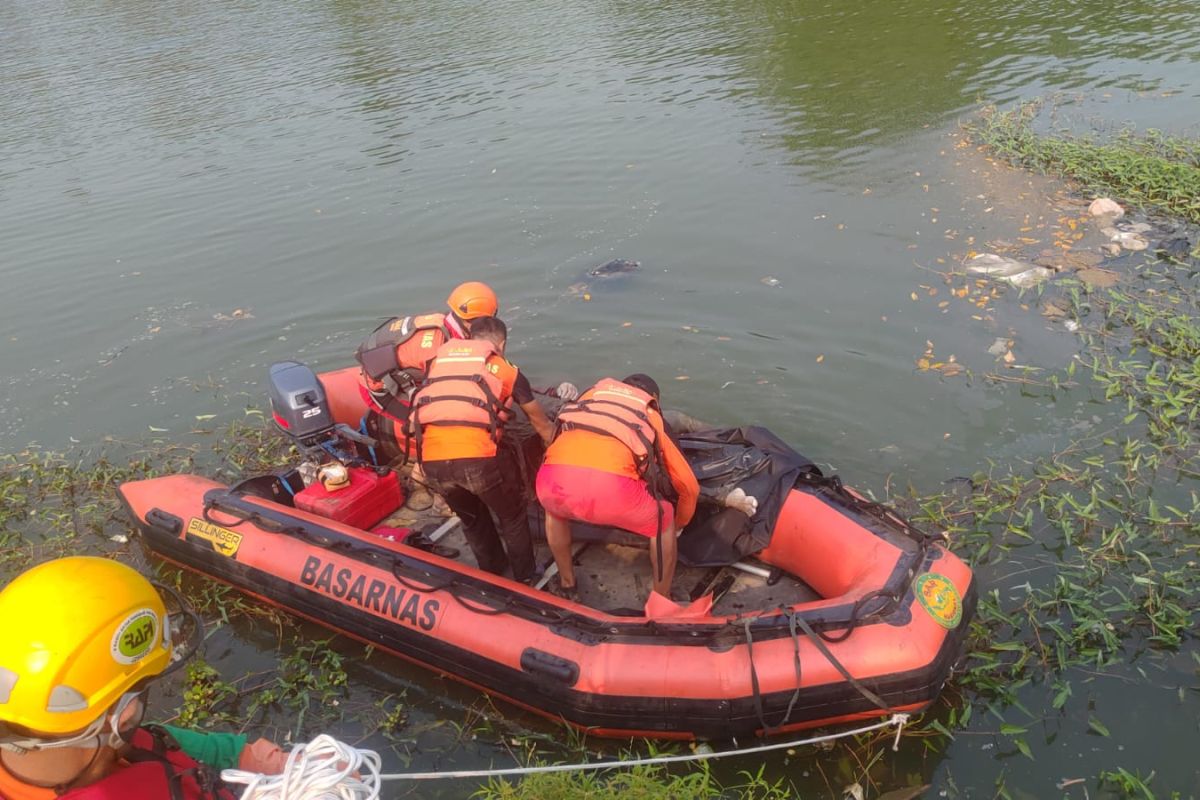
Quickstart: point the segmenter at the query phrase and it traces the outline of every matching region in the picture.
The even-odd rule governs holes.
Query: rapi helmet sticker
[[[122,664],[133,664],[146,657],[157,643],[159,626],[157,615],[149,607],[134,612],[122,622],[115,632],[111,642],[110,652],[114,660]]]

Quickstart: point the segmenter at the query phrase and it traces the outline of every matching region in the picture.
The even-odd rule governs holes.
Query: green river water
[[[481,278],[496,287],[511,331],[509,354],[540,384],[641,370],[660,378],[667,403],[719,424],[762,423],[854,484],[880,493],[909,483],[927,492],[986,463],[1042,456],[1097,421],[1087,391],[1029,398],[1013,385],[939,377],[913,368],[929,345],[981,375],[996,366],[987,350],[997,336],[1010,336],[1023,363],[1061,369],[1078,344],[1006,296],[980,321],[965,303],[942,308],[922,285],[940,285],[925,267],[962,257],[967,237],[1015,236],[1020,217],[984,159],[958,144],[957,123],[981,103],[1059,95],[1067,122],[1082,130],[1132,124],[1194,134],[1200,99],[1200,5],[1184,2],[810,2],[415,0],[215,0],[208,3],[4,0],[0,19],[0,448],[89,449],[106,437],[181,436],[210,414],[220,423],[262,406],[266,365],[296,357],[322,369],[346,364],[360,338],[384,316],[437,309],[455,282]],[[1084,796],[1057,782],[1117,767],[1156,773],[1153,788],[1200,796],[1200,719],[1194,662],[1183,654],[1148,679],[1135,671],[1081,685],[1077,720],[1042,727],[1029,761],[992,735],[999,721],[981,718],[938,755],[914,740],[895,753],[892,786],[931,782],[930,796],[990,797],[1001,774],[1018,797]],[[404,691],[410,723],[399,745],[374,737],[390,768],[509,763],[498,739],[555,728],[514,710],[475,740],[442,720],[462,721],[473,708],[498,717],[475,693],[378,655],[349,670],[366,703]],[[208,659],[227,672],[267,668],[278,632],[237,624],[210,639]],[[829,796],[815,756],[767,759],[768,775],[786,775],[814,796]],[[641,273],[579,292],[587,269],[616,257],[641,260]],[[470,785],[416,789],[415,796],[463,796]],[[1088,708],[1106,721],[1111,737],[1087,733]],[[757,769],[749,760],[719,770]]]

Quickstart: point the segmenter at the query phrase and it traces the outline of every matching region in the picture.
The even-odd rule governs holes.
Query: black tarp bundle
[[[737,428],[704,430],[681,434],[676,441],[699,481],[701,496],[695,516],[679,539],[679,558],[682,563],[693,566],[717,566],[730,564],[767,546],[786,498],[802,473],[821,475],[814,463],[793,449],[765,428],[753,426]],[[724,497],[737,487],[758,500],[758,508],[753,517],[723,506]]]

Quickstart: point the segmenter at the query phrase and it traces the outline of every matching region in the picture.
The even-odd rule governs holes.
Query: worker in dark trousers
[[[536,565],[520,477],[521,472],[510,448],[498,448],[513,404],[521,408],[544,443],[550,443],[554,429],[534,396],[529,380],[504,355],[508,328],[496,317],[484,317],[473,322],[471,339],[444,343],[430,363],[426,379],[414,396],[409,425],[419,462],[430,485],[460,518],[479,568],[500,575],[510,566],[514,580],[530,583],[536,576]]]

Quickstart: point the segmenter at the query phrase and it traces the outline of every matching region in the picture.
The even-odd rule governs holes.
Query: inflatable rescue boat
[[[646,540],[603,531],[577,544],[578,603],[476,568],[464,538],[447,523],[420,530],[387,523],[404,499],[399,474],[346,457],[330,443],[359,424],[364,411],[354,368],[317,375],[295,361],[272,368],[272,402],[277,422],[309,452],[320,451],[348,465],[349,487],[331,493],[302,466],[229,486],[197,475],[175,475],[125,483],[119,492],[149,549],[162,558],[527,709],[600,735],[717,738],[788,731],[923,709],[935,699],[958,658],[978,594],[970,570],[940,539],[921,532],[887,507],[870,502],[762,431],[748,439],[727,434],[681,436],[681,446],[699,476],[729,485],[729,464],[741,486],[755,485],[761,505],[753,518],[715,504],[682,533],[675,588],[690,604],[650,596]],[[540,564],[552,563],[544,542],[536,542]]]

